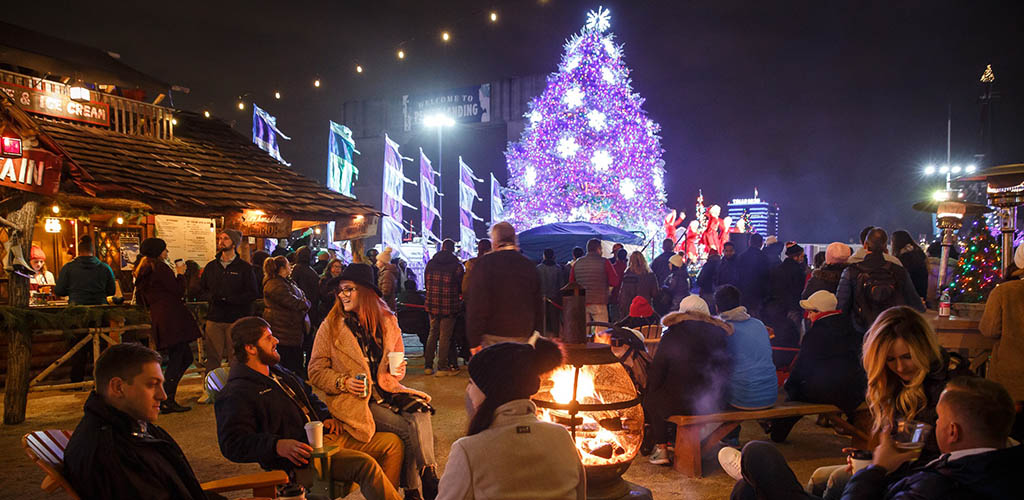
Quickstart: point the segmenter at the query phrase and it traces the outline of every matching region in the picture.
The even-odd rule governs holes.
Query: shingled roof
[[[88,176],[71,174],[71,181],[85,193],[94,192],[99,196],[138,200],[147,203],[160,213],[182,215],[218,215],[234,209],[250,208],[289,214],[296,220],[333,220],[344,216],[378,214],[377,210],[354,199],[329,190],[318,183],[276,162],[246,138],[221,121],[183,112],[177,115],[174,140],[159,140],[113,132],[109,130],[33,116],[41,131],[55,141]]]

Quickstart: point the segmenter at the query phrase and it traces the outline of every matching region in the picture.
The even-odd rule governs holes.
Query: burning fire
[[[575,441],[584,465],[605,465],[618,463],[632,459],[639,446],[639,429],[629,429],[629,424],[634,420],[623,418],[618,411],[598,411],[594,412],[577,413],[575,417]],[[559,368],[550,374],[549,387],[550,400],[562,404],[569,404],[573,399],[573,383],[575,368],[567,365]],[[595,383],[596,366],[587,365],[580,368],[576,391],[576,400],[582,404],[603,404],[607,402]],[[570,429],[573,421],[566,410],[539,409],[539,417],[544,420],[560,424]]]

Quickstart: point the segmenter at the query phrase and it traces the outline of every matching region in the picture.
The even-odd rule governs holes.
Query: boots
[[[425,467],[421,474],[422,491],[424,500],[433,500],[437,497],[439,481],[435,466],[431,465],[426,467]]]

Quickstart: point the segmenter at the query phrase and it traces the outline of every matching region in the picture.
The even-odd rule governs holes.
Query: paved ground
[[[28,460],[20,444],[21,436],[29,431],[52,428],[73,429],[81,415],[86,393],[44,392],[30,395],[26,422],[16,426],[0,426],[0,475],[3,485],[0,489],[0,499],[47,498],[38,487],[44,473]],[[187,378],[179,391],[180,402],[193,406],[193,410],[186,413],[161,416],[159,424],[169,431],[181,445],[201,481],[258,471],[258,467],[251,464],[234,464],[223,458],[217,445],[215,419],[212,405],[194,405],[201,388],[198,378]],[[704,461],[705,477],[701,479],[685,479],[668,467],[650,465],[644,457],[638,457],[626,475],[626,479],[650,488],[657,499],[727,499],[734,481],[721,471],[714,456]],[[438,410],[434,422],[437,457],[442,470],[452,442],[464,434],[467,422],[464,411],[463,396],[468,377],[464,369],[459,377],[436,378],[422,375],[422,359],[412,357],[407,384],[430,393]],[[828,430],[815,426],[812,418],[805,418],[795,428],[788,443],[779,446],[781,451],[790,461],[798,478],[803,482],[816,467],[839,463],[843,441]],[[765,438],[757,424],[745,424],[741,435],[742,441]],[[363,498],[355,492],[349,500]]]

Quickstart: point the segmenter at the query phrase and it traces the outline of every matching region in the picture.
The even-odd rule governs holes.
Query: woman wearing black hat
[[[342,422],[342,429],[358,441],[368,442],[376,431],[397,433],[406,447],[401,485],[405,487],[406,499],[424,497],[431,500],[436,496],[437,481],[429,395],[404,386],[400,382],[406,374],[406,362],[402,361],[393,371],[389,365],[389,357],[401,358],[404,347],[396,316],[382,299],[371,266],[354,262],[341,273],[337,301],[317,331],[308,368],[310,384],[326,393],[326,402],[334,418]]]
[[[157,238],[148,238],[141,243],[140,250],[141,258],[134,271],[137,300],[150,309],[152,332],[157,350],[161,351],[167,360],[164,387],[167,398],[161,404],[161,413],[183,412],[192,409],[177,403],[175,399],[178,383],[193,360],[190,342],[201,337],[196,320],[185,306],[183,300],[185,289],[184,276],[176,276],[167,261],[167,247],[164,240]]]
[[[439,489],[438,500],[510,498],[509,492],[514,492],[516,498],[581,500],[586,498],[585,473],[577,450],[569,433],[563,426],[538,420],[536,406],[529,398],[539,390],[541,376],[562,365],[562,353],[558,345],[552,341],[535,334],[528,343],[503,342],[489,346],[473,356],[469,364],[469,373],[473,382],[471,395],[478,389],[483,398],[469,425],[467,435],[453,443]]]

